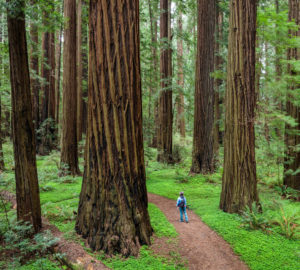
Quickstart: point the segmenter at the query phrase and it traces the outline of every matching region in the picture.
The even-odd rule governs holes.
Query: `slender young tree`
[[[180,89],[179,91],[180,91],[177,97],[177,103],[176,101],[177,109],[177,119],[176,123],[177,125],[177,129],[183,139],[185,136],[185,128],[184,107],[184,97],[183,93],[184,83],[183,59],[183,43],[182,36],[183,32],[182,19],[182,15],[181,10],[178,15],[178,21],[177,19],[178,29],[177,49],[178,77],[178,82],[177,83]]]
[[[300,166],[300,151],[296,149],[300,144],[300,108],[294,102],[295,96],[300,87],[299,80],[295,77],[298,76],[299,78],[299,72],[296,71],[296,63],[292,64],[289,64],[289,72],[291,76],[286,106],[287,113],[290,117],[294,118],[297,124],[295,127],[292,127],[288,124],[286,124],[285,129],[285,141],[286,149],[285,153],[284,176],[284,184],[295,189],[300,190],[300,174],[299,170]],[[297,31],[291,31],[291,35],[294,36],[300,37],[300,0],[289,0],[289,20],[292,21],[293,20],[299,27]],[[295,47],[296,48],[288,48],[288,60],[293,61],[300,61],[300,49]]]
[[[191,173],[212,173],[214,170],[213,138],[214,110],[214,95],[213,78],[210,76],[214,69],[214,46],[215,20],[216,5],[215,1],[207,0],[198,0],[198,21],[197,44],[196,72],[194,118],[193,154],[192,161]]]
[[[30,81],[27,49],[24,11],[25,5],[25,1],[8,1],[9,3],[14,2],[13,6],[14,10],[8,10],[7,18],[9,46],[10,64],[11,95],[12,107],[13,144],[14,148],[15,169],[17,208],[17,216],[18,220],[28,221],[33,224],[33,227],[36,232],[41,228],[41,213],[38,182],[35,151],[35,137],[32,113],[32,108],[30,88]]]
[[[72,175],[76,175],[80,174],[78,163],[77,134],[76,124],[77,106],[77,88],[76,65],[76,54],[77,56],[76,47],[76,1],[72,0],[64,0],[64,16],[67,18],[65,28],[64,35],[63,74],[63,110],[62,129],[61,164],[62,168],[68,167],[66,172],[70,172]]]
[[[62,37],[62,23],[59,30],[57,30],[56,37],[57,43],[56,41],[55,52],[55,61],[56,65],[55,72],[55,115],[55,121],[56,125],[58,125],[60,121],[59,120],[59,114],[60,96],[60,92],[61,72],[61,57]],[[58,9],[58,13],[60,11],[59,7]]]
[[[90,4],[90,32],[89,73],[90,77],[88,99],[88,125],[85,168],[76,224],[76,231],[87,239],[92,249],[103,250],[109,254],[119,252],[126,256],[138,254],[140,244],[150,244],[150,237],[152,230],[147,209],[148,202],[146,189],[142,127],[142,105],[139,46],[139,0],[125,1],[117,0],[112,6],[110,0],[92,0]]]
[[[159,117],[158,140],[158,161],[162,162],[173,163],[172,148],[172,127],[173,123],[172,100],[172,94],[171,83],[172,79],[171,62],[171,51],[170,47],[171,43],[170,18],[171,11],[169,8],[169,0],[160,0],[160,27],[161,49],[160,61],[161,83],[161,91],[159,99],[159,107],[158,111]]]
[[[223,211],[232,213],[241,211],[248,205],[251,209],[253,201],[258,203],[255,154],[254,113],[256,101],[255,98],[255,53],[257,0],[230,0],[229,38],[228,50],[227,87],[225,101],[226,110],[225,117],[224,159],[224,167],[220,207]]]

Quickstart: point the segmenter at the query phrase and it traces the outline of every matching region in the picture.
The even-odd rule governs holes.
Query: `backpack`
[[[184,198],[180,198],[181,200],[178,206],[181,208],[184,208],[185,204],[185,202]]]

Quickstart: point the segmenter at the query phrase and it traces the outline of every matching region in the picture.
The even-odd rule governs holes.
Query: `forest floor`
[[[190,270],[244,270],[249,269],[232,250],[229,244],[206,225],[201,220],[196,214],[191,211],[188,211],[188,215],[189,223],[180,222],[179,217],[179,212],[175,206],[177,202],[154,194],[148,194],[149,201],[159,207],[161,211],[165,214],[170,223],[172,223],[179,235],[179,239],[180,253],[183,258],[187,259]]]
[[[300,266],[299,233],[292,236],[290,228],[299,228],[299,223],[300,203],[283,197],[274,187],[276,183],[276,167],[268,166],[258,166],[259,188],[260,200],[263,206],[263,214],[253,213],[250,220],[239,215],[225,213],[219,209],[219,202],[221,187],[222,167],[213,175],[202,175],[188,176],[190,160],[186,159],[182,163],[171,166],[155,162],[156,151],[146,148],[147,178],[147,188],[149,193],[149,204],[148,209],[154,233],[151,247],[142,246],[138,257],[123,258],[117,255],[112,258],[107,258],[102,252],[92,252],[74,230],[82,177],[58,177],[60,152],[54,152],[49,156],[37,156],[42,213],[52,225],[56,226],[65,240],[80,245],[85,253],[92,256],[92,261],[102,261],[106,267],[116,270],[129,270],[142,269],[146,270],[161,269],[165,270],[186,269],[243,269],[260,270],[298,270]],[[14,268],[4,268],[8,264],[19,263],[16,257],[7,258],[3,262],[0,255],[0,269],[54,269],[65,269],[53,257],[43,255]],[[11,144],[7,142],[4,146],[6,169],[0,176],[0,189],[15,193],[13,162],[13,153]],[[191,211],[188,212],[190,223],[179,223],[179,214],[176,206],[176,200],[180,191],[184,191]],[[0,203],[0,243],[2,231],[7,229],[2,205]],[[16,214],[12,208],[7,215],[12,224]],[[284,220],[288,220],[287,228],[279,226],[278,222],[283,225]],[[257,228],[251,228],[252,222],[257,222]],[[0,245],[0,254],[4,247]],[[273,225],[266,228],[264,224]],[[81,158],[81,171],[83,163]]]

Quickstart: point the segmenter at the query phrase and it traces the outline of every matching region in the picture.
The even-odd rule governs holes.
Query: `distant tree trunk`
[[[215,22],[215,18],[216,6],[215,1],[207,0],[198,0],[198,25],[197,40],[198,38],[196,65],[195,101],[194,122],[193,152],[191,173],[212,173],[214,170],[213,134],[214,114],[214,91],[213,78],[210,76],[214,69],[214,44]]]
[[[84,237],[88,238],[88,242],[93,250],[102,250],[109,254],[119,252],[125,256],[138,255],[140,244],[150,244],[150,237],[152,230],[147,209],[148,202],[146,189],[142,127],[142,104],[139,49],[139,7],[138,0],[123,2],[119,0],[112,7],[109,0],[95,0],[90,2],[90,52],[89,56],[91,77],[89,86],[88,127],[85,169],[76,225],[76,231]]]
[[[14,11],[8,10],[8,20],[7,18],[8,30],[10,65],[11,95],[12,102],[13,122],[13,139],[15,166],[16,192],[17,202],[17,216],[18,220],[28,221],[33,224],[33,227],[36,233],[41,227],[41,213],[37,172],[35,152],[35,137],[32,113],[32,108],[30,88],[30,81],[26,37],[24,7],[25,9],[25,1],[14,1]]]
[[[299,91],[300,85],[297,76],[299,77],[299,72],[297,72],[293,65],[297,64],[289,64],[289,72],[292,78],[289,83],[289,91],[287,98],[286,109],[289,116],[294,118],[297,123],[296,127],[292,127],[288,124],[286,124],[285,129],[285,142],[286,148],[285,152],[284,175],[284,184],[290,187],[295,189],[300,190],[300,172],[295,173],[300,167],[300,150],[299,152],[300,138],[299,132],[300,128],[300,108],[293,102],[296,96],[295,92]],[[289,0],[289,19],[290,21],[294,20],[297,25],[300,26],[300,0]],[[300,61],[300,49],[295,47],[296,48],[288,48],[288,60]],[[300,27],[297,31],[291,31],[290,35],[300,37]]]
[[[160,3],[160,36],[162,45],[161,46],[160,66],[161,80],[161,92],[159,100],[159,107],[158,111],[159,117],[158,147],[158,161],[162,162],[173,163],[172,148],[172,126],[173,122],[172,101],[171,77],[172,73],[171,68],[171,57],[170,47],[171,39],[169,27],[170,14],[169,5],[169,0],[161,0]]]
[[[214,82],[215,87],[214,96],[214,115],[213,140],[213,150],[215,162],[215,164],[218,159],[219,154],[220,132],[220,122],[221,118],[220,105],[220,93],[219,95],[220,88],[223,82],[221,78],[217,78]],[[216,11],[216,34],[217,40],[215,43],[215,49],[216,53],[215,62],[215,69],[217,70],[221,70],[223,65],[223,60],[221,54],[221,42],[223,38],[223,13],[218,6],[219,2],[218,0],[217,4]]]
[[[82,113],[83,109],[82,98],[83,98],[82,91],[82,67],[83,69],[82,60],[82,2],[83,1],[79,0],[77,2],[77,59],[76,57],[77,65],[77,140],[81,142],[82,136]]]
[[[257,1],[253,0],[230,0],[229,40],[227,86],[225,102],[226,107],[225,124],[224,153],[224,165],[222,189],[220,207],[223,211],[231,213],[241,211],[248,205],[251,209],[253,201],[258,203],[257,181],[256,176],[255,145],[254,123],[256,102],[255,97],[255,53],[256,31],[256,23]]]
[[[30,60],[30,66],[32,75],[30,79],[33,110],[33,117],[35,130],[39,129],[39,119],[40,121],[39,112],[39,105],[40,107],[39,98],[40,84],[39,80],[37,76],[39,75],[39,67],[38,46],[38,28],[36,24],[37,23],[31,23],[30,28],[30,33],[32,45],[31,47]],[[37,1],[33,0],[32,0],[30,5],[35,5]]]
[[[5,168],[4,159],[3,148],[2,143],[3,145],[3,138],[4,138],[2,130],[2,115],[1,92],[0,95],[0,172],[4,170]],[[3,39],[3,33],[2,14],[0,14],[0,46],[2,45]],[[0,53],[0,88],[1,86],[1,81],[4,75],[3,72],[3,63],[2,56]]]
[[[60,97],[60,93],[61,65],[61,57],[62,37],[62,24],[60,27],[60,31],[59,29],[56,34],[57,38],[56,39],[57,41],[55,51],[55,61],[56,65],[55,78],[55,106],[56,104],[55,113],[55,121],[56,125],[58,125],[60,121],[59,120],[59,111]]]
[[[76,124],[77,106],[77,99],[76,54],[76,1],[70,0],[64,0],[64,15],[67,20],[64,33],[64,43],[63,66],[64,67],[63,74],[63,110],[62,129],[61,164],[62,168],[68,167],[67,169],[72,175],[76,175],[80,174],[78,163],[77,134]]]
[[[183,60],[183,51],[182,30],[183,32],[182,25],[182,14],[183,13],[179,12],[178,19],[178,28],[177,49],[177,53],[178,73],[178,85],[180,89],[179,91],[180,91],[177,97],[177,103],[176,101],[177,109],[177,119],[176,123],[177,125],[177,129],[183,139],[185,136],[185,128],[184,107],[184,97],[183,93],[184,87],[184,81]]]

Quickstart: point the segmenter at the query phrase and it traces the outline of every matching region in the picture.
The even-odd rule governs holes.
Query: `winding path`
[[[183,223],[179,221],[179,214],[176,208],[176,202],[172,200],[153,194],[148,193],[148,198],[149,202],[155,204],[164,213],[167,218],[174,226],[179,235],[179,245],[181,247],[181,255],[189,261],[189,270],[249,270],[246,264],[240,260],[240,259],[233,251],[229,244],[224,239],[219,236],[205,224],[201,220],[196,214],[191,211],[188,212],[189,223]]]

